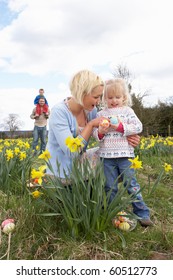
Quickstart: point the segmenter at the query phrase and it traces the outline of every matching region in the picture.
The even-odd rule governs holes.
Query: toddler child
[[[143,200],[140,190],[140,186],[135,177],[135,170],[130,168],[131,162],[127,159],[135,157],[134,153],[134,149],[128,142],[126,136],[138,134],[142,131],[142,124],[131,107],[131,97],[128,88],[124,79],[116,79],[114,80],[109,80],[106,84],[103,99],[105,104],[105,108],[97,113],[97,117],[104,117],[111,120],[109,122],[104,120],[100,124],[98,128],[94,130],[93,135],[99,142],[99,149],[97,152],[103,161],[106,180],[105,190],[107,194],[111,191],[109,203],[115,198],[118,191],[118,181],[117,179],[120,174],[124,184],[129,194],[134,194],[137,200],[138,201],[132,202],[133,212],[140,218],[139,221],[142,226],[149,226],[154,225],[150,219],[150,214],[149,209]]]

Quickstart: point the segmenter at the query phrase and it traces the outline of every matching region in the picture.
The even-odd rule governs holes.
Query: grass
[[[160,172],[162,162],[173,162],[173,157],[170,153],[169,156],[159,157],[155,155],[150,156],[142,155],[143,169],[140,169],[137,175],[139,183],[143,187],[142,192],[145,201],[151,210],[151,220],[155,223],[154,227],[143,228],[138,223],[136,228],[130,232],[122,232],[127,245],[122,246],[122,240],[113,227],[110,219],[110,225],[106,231],[102,232],[96,232],[92,236],[86,236],[82,234],[76,237],[72,238],[67,226],[61,216],[42,216],[38,214],[46,211],[45,206],[39,203],[30,196],[27,190],[23,195],[14,193],[9,196],[0,190],[0,221],[10,217],[14,218],[16,226],[11,239],[10,259],[15,260],[109,260],[155,260],[159,259],[166,260],[173,260],[173,176],[172,172],[164,175],[155,189],[151,194],[150,192],[155,181]],[[8,236],[3,233],[1,235],[0,254],[0,258],[5,259],[1,257],[6,253],[8,242]]]
[[[0,199],[1,211],[1,218],[8,216],[12,216],[16,221],[16,231],[12,234],[10,259],[21,259],[46,260],[59,259],[88,260],[93,259],[102,260],[137,260],[160,259],[173,259],[173,218],[172,214],[173,210],[173,187],[168,184],[161,183],[151,198],[147,196],[147,189],[143,194],[146,202],[151,209],[151,217],[155,224],[153,228],[143,228],[138,224],[134,231],[123,233],[126,241],[126,247],[122,248],[121,239],[117,236],[115,231],[111,224],[108,232],[96,234],[93,238],[88,240],[83,237],[76,239],[72,239],[60,217],[43,217],[36,214],[40,211],[37,204],[34,205],[26,196],[19,198],[13,195],[10,199],[10,202],[6,210],[1,207],[6,204],[6,196],[2,194]],[[7,246],[7,236],[2,234],[2,241],[0,249],[1,255],[5,253]],[[144,180],[143,176],[140,182],[142,185]]]
[[[90,259],[105,260],[144,260],[160,258],[163,259],[173,259],[173,250],[172,246],[173,242],[173,236],[172,232],[173,220],[170,212],[171,208],[171,201],[169,203],[159,200],[160,191],[157,191],[158,196],[158,200],[153,203],[148,203],[151,208],[152,206],[152,218],[155,223],[154,228],[142,228],[139,224],[133,232],[125,232],[124,236],[126,240],[126,247],[122,248],[121,240],[119,239],[112,227],[104,236],[102,233],[96,234],[94,238],[88,240],[84,238],[72,239],[66,230],[60,218],[52,217],[44,218],[36,215],[36,209],[32,207],[32,206],[26,209],[22,206],[27,202],[22,200],[18,201],[14,200],[11,206],[13,206],[13,210],[9,212],[16,219],[16,229],[12,236],[11,245],[11,259],[23,259],[44,260],[61,259],[86,260]],[[7,236],[2,235],[1,254],[5,253],[7,245]],[[171,197],[173,197],[173,191],[169,189]]]

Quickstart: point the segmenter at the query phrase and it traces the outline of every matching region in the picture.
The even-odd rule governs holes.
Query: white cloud
[[[37,75],[59,70],[65,74],[70,65],[80,68],[82,63],[86,67],[91,67],[95,64],[103,64],[112,60],[116,61],[118,57],[122,57],[132,52],[142,48],[145,43],[146,32],[145,32],[147,18],[149,13],[147,7],[148,0],[143,6],[137,0],[129,1],[125,0],[120,2],[112,0],[104,1],[105,2],[96,0],[91,2],[75,1],[49,1],[45,0],[41,1],[14,1],[9,2],[12,9],[16,11],[20,11],[17,18],[12,23],[10,27],[6,27],[1,33],[3,44],[0,48],[1,51],[5,52],[5,56],[9,58],[8,70],[14,72],[24,72]],[[136,37],[141,37],[138,41]]]
[[[1,86],[0,93],[6,101],[4,90],[7,90],[10,96],[10,100],[14,100],[14,96],[22,100],[24,95],[27,100],[28,109],[27,114],[29,114],[33,103],[33,97],[28,97],[29,91],[33,96],[34,91],[31,87],[38,91],[39,86],[35,78],[42,79],[42,84],[46,83],[49,92],[63,92],[61,84],[66,83],[66,87],[69,87],[67,82],[76,71],[86,68],[93,70],[97,69],[97,72],[107,79],[112,77],[112,71],[117,65],[122,64],[126,65],[130,70],[134,76],[133,87],[139,92],[151,89],[152,95],[146,98],[146,103],[151,104],[156,103],[158,99],[162,99],[172,95],[173,82],[172,80],[173,58],[172,54],[173,44],[171,37],[171,29],[173,22],[171,0],[147,0],[143,1],[135,0],[108,0],[106,1],[94,0],[83,1],[79,0],[8,0],[8,7],[15,16],[11,23],[0,30],[0,36],[1,40],[0,49],[0,70],[3,75],[10,73],[16,74],[23,74],[33,77],[33,85],[24,87],[25,82],[23,79],[21,88],[16,88],[15,84],[10,83],[10,90],[8,84]],[[22,105],[20,111],[22,118],[25,118],[26,111]],[[50,100],[54,101],[55,94],[50,95]],[[11,110],[10,105],[6,109]]]

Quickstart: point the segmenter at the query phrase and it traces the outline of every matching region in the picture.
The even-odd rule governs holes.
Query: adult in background
[[[51,157],[50,160],[53,170],[53,174],[51,170],[47,167],[46,174],[57,176],[64,180],[66,174],[70,176],[69,172],[70,172],[72,165],[72,160],[70,152],[68,147],[66,146],[65,141],[68,137],[77,137],[81,138],[84,145],[83,150],[85,150],[89,140],[94,128],[98,127],[102,118],[96,118],[97,111],[96,107],[99,103],[104,89],[104,82],[101,77],[94,73],[88,70],[82,70],[75,74],[70,82],[70,86],[71,96],[63,100],[52,108],[49,120],[49,125],[48,140],[46,149],[50,152]],[[131,136],[128,141],[134,146],[138,145],[140,141],[140,137],[136,135],[137,136]],[[60,165],[59,171],[57,165],[57,160]]]
[[[35,120],[34,125],[33,136],[33,140],[32,147],[35,152],[34,154],[36,154],[36,147],[38,146],[39,138],[40,140],[40,154],[44,151],[45,151],[46,146],[47,128],[47,120],[50,114],[50,110],[48,108],[48,113],[47,115],[44,111],[45,99],[44,97],[41,97],[38,102],[40,107],[40,113],[39,117],[36,113],[36,106],[33,110],[31,116],[30,114],[30,118]]]

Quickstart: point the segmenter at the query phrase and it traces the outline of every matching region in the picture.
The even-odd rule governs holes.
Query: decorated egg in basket
[[[112,223],[114,227],[120,229],[122,231],[131,231],[135,228],[137,224],[137,220],[129,217],[129,215],[124,211],[122,211],[118,213],[117,214],[115,218],[113,218]]]

